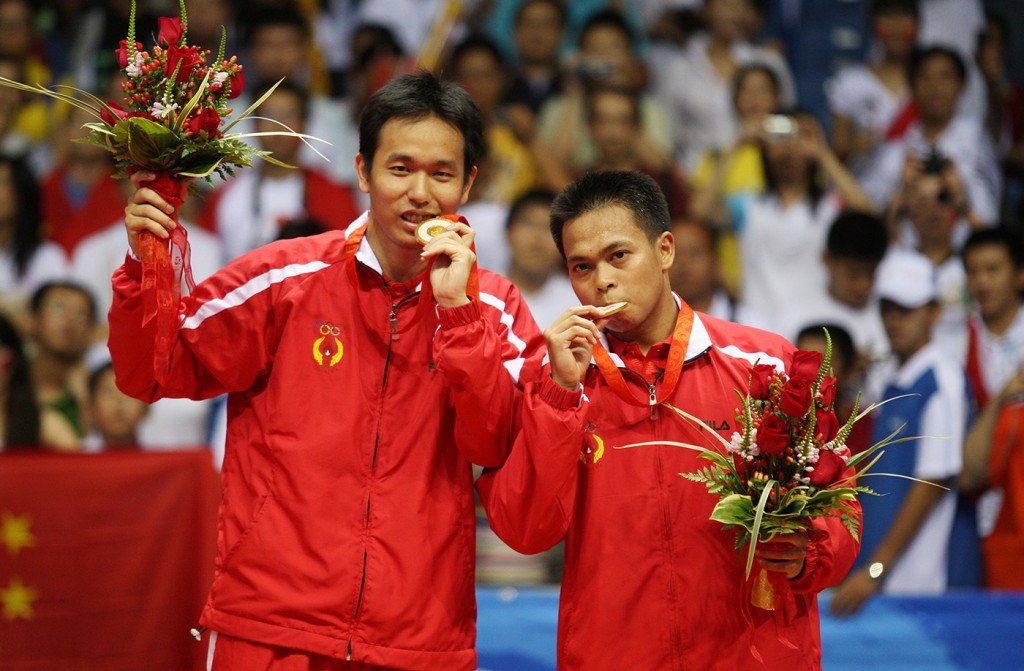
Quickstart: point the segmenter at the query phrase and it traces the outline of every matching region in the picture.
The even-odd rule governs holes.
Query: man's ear
[[[478,167],[474,166],[471,170],[464,184],[460,201],[460,204],[464,205],[468,200],[469,193],[472,186],[478,173]]]
[[[665,230],[659,237],[656,243],[657,252],[661,262],[661,266],[662,270],[668,270],[673,264],[675,256],[675,246],[673,233]]]
[[[365,193],[369,193],[369,167],[361,153],[357,153],[355,157],[355,164],[358,183],[358,186],[361,192]]]

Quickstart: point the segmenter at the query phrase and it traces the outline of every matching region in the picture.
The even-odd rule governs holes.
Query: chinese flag
[[[205,647],[188,634],[195,627],[212,579],[218,485],[207,450],[159,453],[122,452],[93,455],[0,454],[0,667],[5,671],[179,671],[205,668]]]

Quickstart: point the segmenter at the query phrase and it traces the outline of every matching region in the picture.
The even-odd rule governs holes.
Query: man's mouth
[[[414,212],[406,212],[401,215],[402,220],[415,226],[429,219],[439,217],[440,213]]]

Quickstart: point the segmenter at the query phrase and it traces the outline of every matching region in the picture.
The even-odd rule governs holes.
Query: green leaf
[[[755,511],[753,527],[751,530],[751,540],[748,553],[745,572],[745,577],[749,577],[754,557],[756,546],[759,540],[761,524],[768,498],[773,488],[779,483],[773,479],[768,481],[761,495]]]

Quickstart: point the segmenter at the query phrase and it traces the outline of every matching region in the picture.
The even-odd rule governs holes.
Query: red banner
[[[208,450],[159,453],[122,452],[93,455],[0,454],[0,667],[6,671],[139,671],[179,671],[205,668],[205,646],[188,635],[200,614],[212,578],[216,533],[217,482]]]

